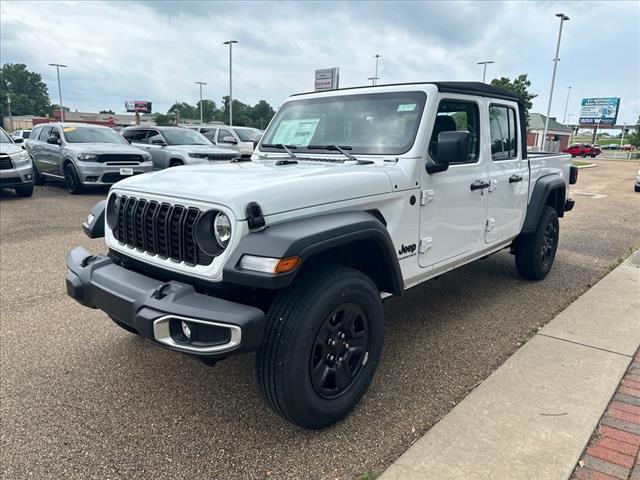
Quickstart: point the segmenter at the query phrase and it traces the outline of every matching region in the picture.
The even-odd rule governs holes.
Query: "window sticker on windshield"
[[[413,103],[414,104],[399,104],[397,108],[397,112],[405,112],[414,111],[416,108],[417,104]]]
[[[66,127],[62,130],[65,132],[72,132],[77,129],[76,128],[76,127]]]
[[[308,119],[286,120],[281,121],[273,138],[272,143],[276,144],[293,145],[300,146],[309,144],[314,135],[320,119],[316,118],[317,119]]]

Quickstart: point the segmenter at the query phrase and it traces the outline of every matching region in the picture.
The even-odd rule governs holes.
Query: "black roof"
[[[377,85],[375,86],[366,86],[350,87],[333,90],[334,91],[354,90],[366,88],[372,88],[394,86],[418,85],[431,84],[435,85],[440,92],[464,94],[503,99],[513,101],[524,105],[524,99],[519,95],[505,89],[480,82],[461,82],[453,81],[451,82],[417,82]],[[291,96],[304,95],[321,92],[307,92],[293,95]]]

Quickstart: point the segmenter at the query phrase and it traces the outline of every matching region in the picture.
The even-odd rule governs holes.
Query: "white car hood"
[[[118,182],[116,189],[133,191],[143,199],[145,193],[187,201],[188,199],[227,206],[238,219],[244,219],[247,204],[254,201],[259,203],[265,216],[297,209],[390,192],[393,186],[382,164],[369,164],[365,165],[301,161],[297,164],[285,165],[275,165],[274,161],[187,165],[129,178]]]
[[[13,155],[24,151],[21,146],[16,144],[10,143],[3,143],[1,144],[0,145],[0,153],[9,155]]]

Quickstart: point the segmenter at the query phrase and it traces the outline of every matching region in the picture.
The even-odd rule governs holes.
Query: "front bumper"
[[[97,162],[81,161],[76,162],[80,179],[83,185],[87,186],[96,185],[111,185],[130,176],[149,172],[153,171],[153,165],[151,160],[134,165],[109,165]],[[132,170],[132,175],[122,175],[119,171],[123,168]]]
[[[0,170],[0,187],[12,188],[19,186],[33,185],[33,171],[31,163],[29,163],[10,169],[4,170]]]
[[[261,344],[264,336],[265,318],[264,312],[257,308],[198,293],[191,285],[175,281],[163,282],[117,265],[107,256],[93,255],[82,247],[76,247],[67,254],[67,294],[86,307],[101,309],[113,318],[136,330],[138,334],[152,342],[170,349],[205,357],[220,358],[233,354],[256,350]],[[181,328],[182,321],[186,321],[193,333],[190,340],[185,337]]]

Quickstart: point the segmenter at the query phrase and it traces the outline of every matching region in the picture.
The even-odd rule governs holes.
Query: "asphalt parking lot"
[[[545,281],[533,283],[518,278],[512,256],[505,251],[452,272],[386,302],[385,352],[372,386],[349,418],[321,432],[306,431],[286,423],[263,404],[254,377],[254,354],[232,357],[212,368],[190,358],[154,346],[114,326],[103,313],[82,308],[65,295],[65,252],[77,244],[95,251],[106,251],[102,240],[88,240],[79,227],[92,205],[105,196],[105,191],[72,197],[60,185],[37,187],[33,198],[17,199],[12,191],[0,191],[1,410],[2,478],[62,478],[333,479],[352,479],[380,472],[517,349],[519,345],[607,272],[608,268],[640,243],[640,195],[632,190],[638,163],[595,160],[598,167],[580,170],[579,183],[571,188],[577,205],[561,222],[561,238],[555,266]]]

